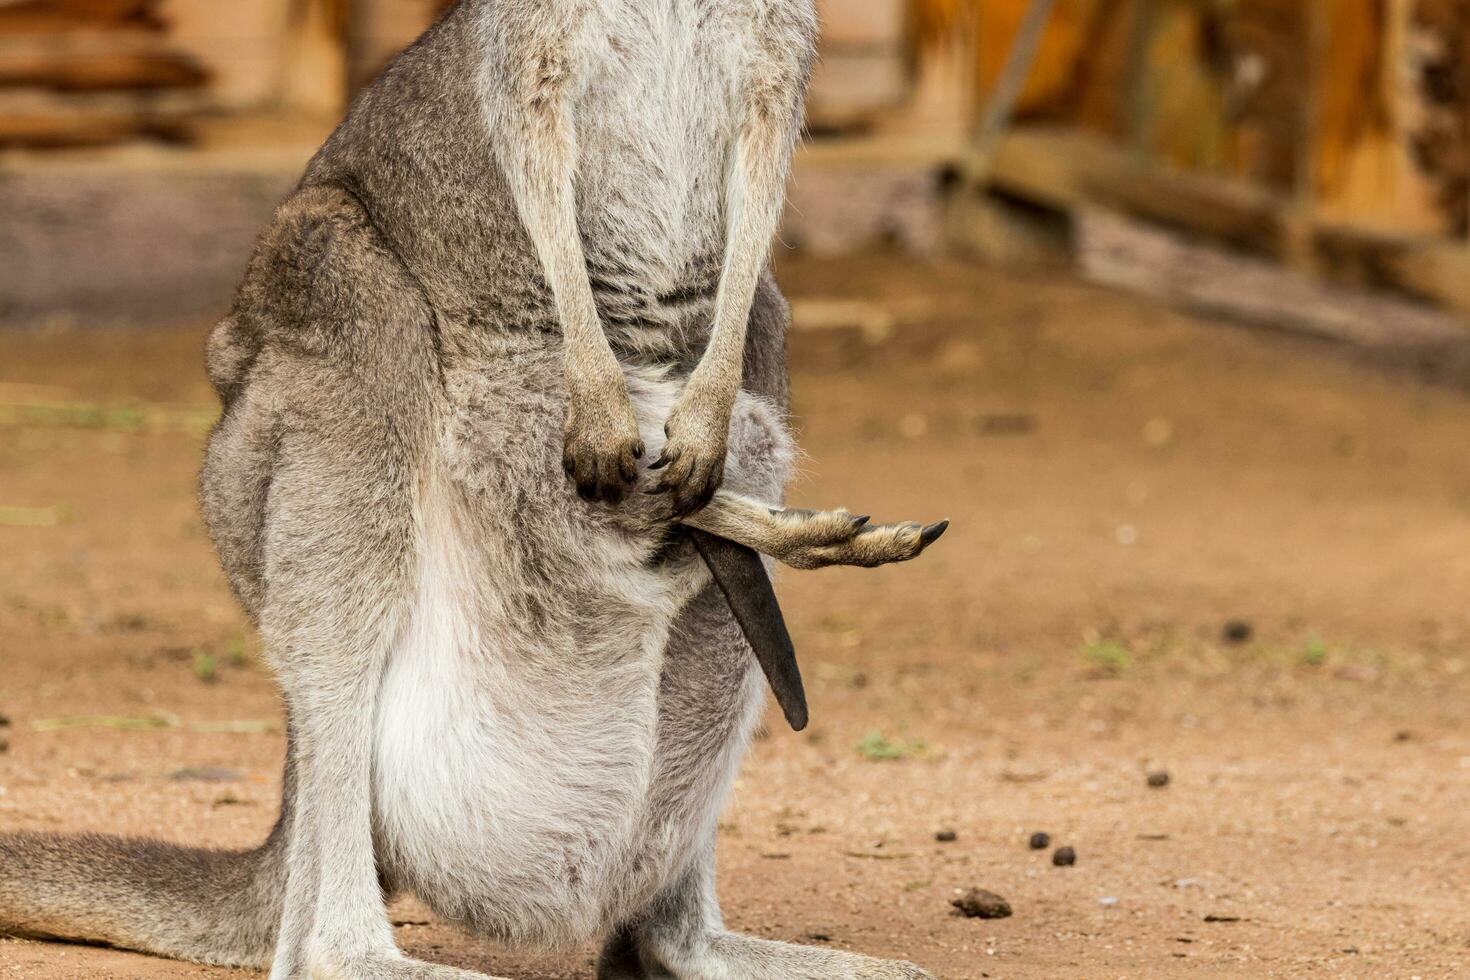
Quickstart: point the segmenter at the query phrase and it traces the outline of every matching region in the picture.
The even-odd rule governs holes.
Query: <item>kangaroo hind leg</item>
[[[296,791],[285,828],[284,876],[271,980],[484,980],[471,973],[409,960],[398,950],[384,904],[374,827],[373,760],[377,700],[382,676],[412,612],[419,562],[416,510],[435,473],[436,360],[433,315],[428,303],[354,197],[332,187],[307,187],[281,208],[259,247],[231,327],[258,350],[243,389],[227,391],[227,399],[256,406],[258,411],[230,416],[269,429],[269,476],[249,533],[249,563],[258,577],[256,616],[292,722],[290,757]],[[219,485],[234,456],[211,454],[205,487]],[[216,533],[222,551],[236,540]],[[239,438],[228,425],[219,438]]]
[[[915,559],[944,534],[950,524],[947,520],[929,524],[913,522],[873,525],[867,516],[856,516],[845,510],[821,511],[773,508],[753,498],[721,491],[708,508],[685,519],[690,526],[746,545],[797,569],[813,569],[839,565],[873,567]]]

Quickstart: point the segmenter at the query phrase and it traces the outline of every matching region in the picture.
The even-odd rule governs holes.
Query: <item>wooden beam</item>
[[[1302,213],[1288,197],[1236,179],[1167,170],[1104,141],[1068,129],[1026,128],[1015,131],[1004,141],[991,166],[985,187],[1051,211],[1075,216],[1089,209],[1198,245],[1256,261],[1268,261],[1334,286],[1379,290],[1470,315],[1470,243],[1446,236],[1396,235]]]
[[[1470,315],[1470,244],[1450,238],[1393,236],[1368,232],[1352,227],[1320,226],[1315,231],[1313,242],[1320,274],[1329,281],[1395,292]]]
[[[165,28],[165,21],[156,13],[160,0],[23,0],[17,3],[0,4],[0,36],[32,33],[53,34],[85,29],[108,28],[133,28],[159,32]]]
[[[1088,279],[1202,313],[1309,333],[1385,352],[1462,347],[1470,340],[1470,321],[1381,293],[1320,282],[1303,273],[1269,260],[1245,255],[1096,208],[1085,208],[1077,215],[1077,248],[1083,273]]]
[[[46,114],[28,114],[0,113],[0,147],[11,148],[44,149],[76,148],[106,146],[132,139],[147,138],[173,142],[188,142],[192,137],[192,129],[187,120],[153,118],[131,113],[78,111]]]
[[[200,88],[209,81],[209,73],[185,56],[162,51],[125,53],[95,52],[73,56],[57,56],[41,50],[18,52],[11,50],[0,56],[0,87],[37,87],[59,92],[139,91]]]
[[[1028,128],[1015,131],[1004,141],[991,166],[990,183],[1002,191],[1043,206],[1069,210],[1089,202],[1165,227],[1215,240],[1243,251],[1280,257],[1290,253],[1289,200],[1246,182],[1223,177],[1167,170],[1109,142],[1065,128]]]

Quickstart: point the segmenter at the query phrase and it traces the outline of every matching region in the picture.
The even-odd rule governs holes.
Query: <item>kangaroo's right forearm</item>
[[[552,81],[520,98],[516,111],[506,112],[500,145],[500,162],[509,182],[524,225],[535,248],[556,305],[564,336],[566,369],[572,378],[605,379],[617,372],[616,362],[598,316],[577,221],[574,180],[578,151],[575,131],[561,86]]]
[[[578,148],[570,101],[576,73],[573,57],[586,5],[547,4],[542,16],[513,18],[500,26],[499,73],[506,83],[495,88],[489,108],[495,152],[553,298],[562,332],[567,404],[563,466],[581,496],[590,501],[620,502],[637,479],[637,462],[644,450],[619,364],[602,327],[593,294],[579,228],[576,195]]]

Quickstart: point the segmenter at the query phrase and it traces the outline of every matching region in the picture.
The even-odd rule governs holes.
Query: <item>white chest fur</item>
[[[580,55],[582,75],[574,116],[579,145],[578,192],[581,226],[592,266],[627,276],[656,295],[685,287],[691,272],[718,260],[725,229],[724,192],[732,148],[739,121],[738,81],[746,58],[747,33],[723,5],[641,0],[604,0],[587,19]]]
[[[688,850],[684,833],[652,832],[660,804],[660,685],[671,623],[706,578],[698,564],[647,565],[614,535],[592,548],[574,528],[545,531],[556,502],[527,503],[496,482],[505,466],[487,466],[478,447],[481,430],[512,431],[513,419],[534,417],[536,398],[521,387],[498,389],[480,375],[453,373],[448,388],[466,401],[465,428],[451,428],[445,455],[463,460],[423,491],[417,506],[419,569],[408,624],[393,650],[378,697],[374,762],[375,819],[386,872],[396,883],[416,892],[442,914],[488,934],[531,945],[583,941],[658,887]],[[635,386],[641,411],[670,400],[666,384]],[[533,624],[511,598],[537,592],[539,615]],[[530,537],[544,565],[534,566],[522,550]],[[543,577],[553,567],[558,588],[545,591]]]

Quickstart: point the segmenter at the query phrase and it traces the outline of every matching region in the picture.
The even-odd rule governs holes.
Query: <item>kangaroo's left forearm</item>
[[[666,426],[668,441],[654,469],[665,469],[653,492],[672,493],[674,514],[683,515],[705,506],[721,483],[731,412],[742,382],[747,329],[760,276],[767,265],[783,207],[785,187],[799,125],[806,67],[798,61],[767,60],[752,68],[741,125],[731,150],[725,198],[726,246],[709,342]]]
[[[747,326],[760,274],[767,265],[781,215],[792,150],[789,119],[771,118],[768,112],[758,112],[748,121],[735,144],[726,199],[728,236],[709,345],[690,382],[714,397],[727,414],[741,383]]]

